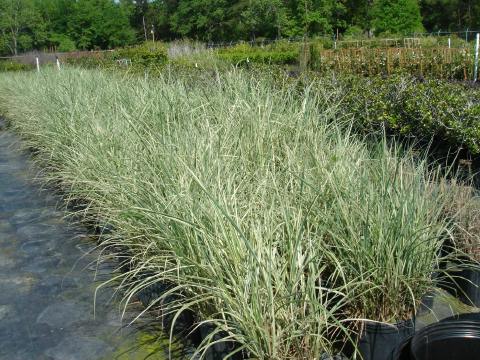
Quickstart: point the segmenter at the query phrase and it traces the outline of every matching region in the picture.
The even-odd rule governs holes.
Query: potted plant
[[[332,197],[324,217],[326,232],[325,240],[326,252],[330,253],[331,264],[339,278],[344,279],[345,293],[351,325],[357,335],[353,346],[353,354],[346,354],[365,360],[394,360],[405,343],[414,333],[414,318],[422,299],[434,288],[435,282],[431,275],[439,269],[441,249],[450,225],[444,211],[450,202],[451,194],[439,185],[442,181],[440,173],[430,172],[424,162],[418,162],[406,152],[401,157],[397,150],[386,147],[382,149],[373,149],[372,161],[364,161],[362,167],[345,169],[345,173],[333,174],[330,182]]]
[[[480,307],[480,198],[478,192],[471,186],[458,186],[457,188],[455,200],[452,204],[453,220],[454,227],[453,236],[453,244],[452,248],[456,253],[456,259],[446,270],[446,274],[443,279],[452,285],[450,291],[457,295],[466,304]]]

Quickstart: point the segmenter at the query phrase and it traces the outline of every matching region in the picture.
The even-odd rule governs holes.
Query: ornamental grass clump
[[[480,197],[477,190],[472,185],[457,185],[454,190],[456,195],[448,209],[448,215],[453,219],[452,248],[461,252],[464,257],[476,263],[480,263]]]
[[[0,109],[15,130],[24,137],[26,145],[36,149],[38,162],[45,168],[46,178],[67,190],[67,199],[87,203],[86,216],[112,225],[115,231],[103,244],[111,248],[128,248],[130,270],[117,276],[126,303],[151,284],[168,284],[150,305],[176,320],[187,309],[198,315],[197,325],[208,323],[213,330],[198,349],[200,356],[218,340],[237,343],[233,351],[242,352],[246,357],[262,359],[312,359],[338,351],[336,340],[353,341],[351,320],[366,317],[385,322],[410,315],[420,297],[432,284],[431,275],[437,266],[440,243],[448,225],[440,214],[449,195],[434,185],[439,175],[430,171],[423,160],[416,160],[411,154],[385,142],[371,145],[350,132],[350,119],[339,115],[339,105],[331,102],[337,94],[290,80],[273,79],[267,74],[253,76],[238,70],[223,73],[167,74],[151,80],[96,71],[68,69],[58,72],[0,75]]]
[[[117,236],[109,240],[109,245],[129,246],[133,270],[122,276],[126,299],[152,283],[174,284],[168,293],[160,294],[157,302],[167,314],[192,309],[203,320],[223,331],[228,340],[235,340],[245,352],[260,359],[313,357],[333,350],[327,335],[341,331],[341,325],[332,314],[342,311],[343,302],[329,300],[334,290],[321,287],[326,267],[320,244],[314,233],[315,194],[303,185],[302,174],[313,166],[314,152],[323,152],[337,141],[337,131],[326,132],[336,110],[324,104],[321,95],[307,94],[302,105],[297,102],[293,88],[281,89],[268,86],[268,79],[256,80],[243,74],[231,73],[222,76],[191,79],[162,78],[146,81],[135,78],[123,78],[94,71],[67,70],[61,73],[44,73],[30,77],[2,78],[2,107],[15,129],[24,136],[28,145],[39,150],[39,160],[47,169],[49,178],[67,188],[70,199],[80,199],[88,203],[91,216],[101,218],[115,227]],[[161,301],[174,294],[177,301],[167,303]],[[140,273],[154,274],[146,278],[137,278]]]
[[[347,284],[352,284],[354,288],[347,290],[349,317],[359,319],[367,319],[393,324],[411,319],[414,315],[421,299],[434,285],[431,275],[439,266],[440,259],[439,251],[448,235],[449,223],[445,216],[445,208],[451,198],[438,184],[441,179],[439,172],[429,170],[425,160],[420,161],[404,150],[384,145],[356,154],[351,162],[360,166],[349,166],[330,173],[329,190],[332,194],[330,207],[323,217],[326,227],[324,244],[332,262],[333,272]]]

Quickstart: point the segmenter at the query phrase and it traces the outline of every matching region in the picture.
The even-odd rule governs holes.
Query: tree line
[[[480,30],[480,1],[476,0],[0,0],[0,55],[16,54],[34,49],[50,49],[58,51],[105,49],[129,45],[154,38],[165,41],[181,38],[188,38],[203,41],[223,41],[322,35],[335,36],[339,35],[356,37],[378,35],[402,35],[426,31],[452,31],[470,29]]]

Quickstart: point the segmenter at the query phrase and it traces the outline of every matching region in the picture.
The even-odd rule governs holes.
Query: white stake
[[[36,64],[37,72],[40,72],[40,68],[39,59],[38,57],[34,58],[36,59]]]
[[[448,38],[448,47],[450,50],[451,46],[451,38]]]
[[[480,38],[480,33],[477,33],[476,39],[475,54],[475,59],[474,78],[475,83],[478,79],[478,66],[479,56]]]
[[[60,62],[57,56],[56,61],[57,69],[60,70],[61,69],[60,64]]]

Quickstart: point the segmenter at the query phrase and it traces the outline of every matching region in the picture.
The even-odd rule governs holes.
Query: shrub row
[[[406,76],[394,76],[388,78],[374,77],[368,78],[346,77],[339,80],[342,84],[345,92],[341,99],[336,99],[342,102],[344,111],[355,116],[356,122],[363,130],[367,131],[384,129],[388,132],[406,136],[413,136],[418,139],[434,139],[441,144],[454,150],[463,149],[472,155],[480,155],[480,88],[472,87],[466,84],[434,80],[419,80],[415,78]]]
[[[155,43],[145,43],[138,46],[118,49],[112,52],[96,53],[95,56],[87,56],[67,58],[65,59],[68,64],[85,68],[96,68],[100,67],[104,69],[120,67],[132,67],[135,69],[142,69],[162,66],[166,63],[168,58],[167,48],[164,43],[157,42]]]
[[[355,49],[325,50],[312,44],[310,48],[310,60],[309,65],[310,69],[323,73],[333,71],[343,74],[353,74],[369,76],[376,75],[390,75],[396,73],[403,73],[431,78],[465,80],[473,79],[473,55],[469,49],[430,48],[425,49],[395,48],[371,49],[367,48]]]
[[[227,67],[231,65],[244,65],[254,64],[288,66],[295,65],[325,74],[332,71],[342,74],[353,74],[365,76],[403,74],[454,80],[465,80],[473,78],[473,56],[470,48],[429,47],[425,48],[372,48],[366,47],[351,49],[331,49],[330,39],[313,39],[308,42],[306,47],[303,42],[277,42],[273,44],[252,46],[248,42],[231,47],[214,50],[201,48],[197,44],[194,52],[186,42],[180,46],[183,52],[178,53],[179,46],[175,43],[171,44],[172,50],[164,43],[147,43],[137,46],[115,50],[110,53],[96,54],[92,57],[68,59],[67,63],[88,68],[96,68],[123,67],[141,70],[154,68],[159,70],[167,63],[171,63],[176,67],[211,69]]]
[[[105,69],[113,66],[115,62],[113,62],[110,54],[106,54],[102,53],[97,56],[67,57],[63,59],[66,64],[87,69],[99,68],[103,68]]]
[[[32,66],[12,61],[8,60],[0,60],[0,72],[15,71],[19,71],[28,70],[32,69]]]
[[[299,43],[280,42],[275,44],[262,47],[257,47],[246,44],[240,44],[233,47],[225,48],[218,51],[218,56],[222,59],[235,64],[252,62],[256,63],[279,64],[294,64],[298,62],[300,48]]]
[[[120,49],[112,53],[113,60],[129,59],[133,64],[148,67],[162,65],[166,62],[168,58],[167,47],[163,43],[157,42],[154,43],[146,42],[142,44],[142,45]]]
[[[88,68],[95,68],[99,67],[103,68],[124,67],[139,69],[161,68],[168,62],[172,64],[175,68],[184,68],[189,71],[193,68],[210,69],[233,65],[244,65],[249,63],[258,64],[280,65],[293,64],[297,63],[299,58],[299,44],[283,43],[279,43],[263,47],[253,47],[247,44],[241,44],[230,48],[226,48],[215,51],[204,50],[187,56],[180,55],[176,55],[169,59],[167,46],[162,43],[145,43],[139,46],[119,49],[111,53],[103,53],[93,57],[87,57],[71,58],[67,59],[67,63],[73,65]]]

